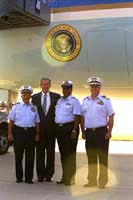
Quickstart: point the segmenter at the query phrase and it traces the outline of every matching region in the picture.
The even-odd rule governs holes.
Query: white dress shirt
[[[35,127],[37,122],[38,124],[40,121],[37,109],[38,108],[31,103],[27,104],[26,104],[23,102],[19,103],[18,103],[13,106],[11,111],[10,112],[8,116],[8,119],[14,121],[14,123],[16,126],[23,127]]]
[[[45,94],[47,95],[46,98],[47,98],[46,103],[47,101],[46,108],[46,115],[47,115],[51,102],[50,97],[50,93],[49,92]],[[41,104],[43,107],[43,101],[45,93],[42,92],[41,99]]]
[[[84,124],[85,128],[95,128],[105,126],[108,124],[108,117],[114,114],[115,113],[111,103],[110,99],[109,99],[104,96],[98,95],[96,99],[94,100],[90,97],[86,97],[83,101],[81,108],[82,115],[84,118]]]
[[[65,123],[74,122],[75,118],[75,115],[81,115],[81,111],[80,102],[76,98],[71,95],[64,99],[62,96],[57,102],[57,104],[55,110],[55,123]]]

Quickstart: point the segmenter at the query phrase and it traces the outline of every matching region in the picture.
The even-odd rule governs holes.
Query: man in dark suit
[[[57,101],[60,97],[60,95],[56,93],[50,92],[51,82],[52,81],[48,78],[42,78],[40,81],[40,86],[42,90],[42,91],[32,96],[32,103],[37,106],[40,119],[40,142],[36,144],[36,157],[37,173],[38,181],[43,183],[44,179],[48,182],[52,182],[52,177],[54,173],[55,151],[55,125],[54,121],[55,115],[55,108]]]

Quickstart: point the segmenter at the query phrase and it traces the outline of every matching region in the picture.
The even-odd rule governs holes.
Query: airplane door
[[[86,36],[88,57],[89,69],[91,75],[97,75],[102,77],[105,81],[107,86],[116,87],[114,86],[121,87],[125,87],[129,86],[129,81],[130,83],[129,76],[129,72],[127,58],[127,47],[125,35],[125,32],[121,30],[97,30],[95,31],[91,31],[87,32]],[[132,65],[133,63],[133,55],[132,57]],[[132,47],[133,45],[133,40],[132,42]]]

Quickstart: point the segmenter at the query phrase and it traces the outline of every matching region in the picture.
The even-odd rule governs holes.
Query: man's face
[[[100,85],[91,85],[90,88],[91,94],[97,96],[99,95],[101,87]]]
[[[43,92],[45,93],[49,92],[49,90],[51,86],[50,81],[48,80],[42,80],[40,83],[40,87],[41,87]]]
[[[21,97],[24,103],[29,103],[31,96],[31,94],[27,92],[26,92],[22,94]]]
[[[63,87],[62,90],[63,95],[66,97],[70,95],[71,95],[72,91],[72,88],[68,87]]]

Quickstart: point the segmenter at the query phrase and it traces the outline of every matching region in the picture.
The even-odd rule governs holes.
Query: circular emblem
[[[35,107],[31,107],[31,111],[34,112],[36,112],[36,108]]]
[[[52,28],[48,33],[46,39],[46,47],[50,55],[57,60],[64,62],[72,60],[77,57],[80,52],[81,48],[81,39],[79,34],[76,29],[69,25],[64,24],[60,24]]]

